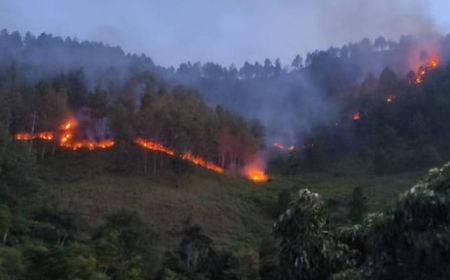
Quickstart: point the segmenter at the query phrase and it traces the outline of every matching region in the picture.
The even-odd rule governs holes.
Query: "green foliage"
[[[23,272],[25,268],[24,267],[21,251],[15,248],[1,246],[0,249],[0,279],[10,280],[19,279]]]
[[[390,277],[405,279],[441,279],[450,273],[448,265],[450,246],[450,198],[449,194],[450,182],[450,163],[439,169],[434,168],[426,178],[418,183],[402,196],[396,206],[388,212],[370,217],[363,223],[368,255],[367,266],[370,273],[374,278],[383,279]]]
[[[351,198],[348,204],[348,215],[350,220],[354,223],[360,223],[363,219],[367,209],[366,201],[367,199],[364,194],[363,189],[362,187],[357,187],[353,190]]]
[[[285,279],[322,279],[328,277],[332,279],[444,279],[450,272],[448,265],[450,246],[450,162],[441,168],[433,168],[426,177],[401,196],[394,208],[382,213],[372,213],[359,224],[349,227],[328,228],[324,215],[323,204],[318,195],[307,190],[300,190],[300,197],[276,223],[275,232],[280,239],[280,263]],[[349,205],[350,219],[354,222],[360,221],[366,208],[362,188],[355,188]]]
[[[260,261],[258,253],[250,249],[241,249],[234,254],[230,261],[231,270],[228,270],[228,274],[234,274],[234,279],[251,280],[260,280]]]
[[[326,220],[324,214],[324,209],[322,201],[317,193],[313,193],[307,189],[302,189],[299,193],[299,197],[283,215],[279,219],[275,225],[274,232],[280,239],[280,261],[281,269],[284,279],[322,279],[331,275],[331,273],[346,265],[351,264],[351,260],[348,258],[346,246],[336,241],[332,233],[327,230]]]
[[[3,205],[0,205],[0,233],[4,233],[7,231],[11,224],[11,215],[10,210],[7,206]]]
[[[100,118],[104,117],[107,115],[109,107],[110,98],[109,94],[105,91],[98,88],[89,96],[88,103],[88,105],[92,110],[95,117]]]
[[[48,248],[40,246],[32,246],[24,250],[25,266],[25,271],[23,275],[24,279],[36,280],[45,279],[69,279],[74,280],[79,279],[96,280],[109,279],[103,274],[95,270],[95,258],[90,249],[90,248],[84,245],[74,243],[65,248],[57,247],[52,247]]]
[[[109,216],[94,238],[96,254],[98,261],[98,268],[113,279],[143,279],[152,275],[153,271],[150,261],[154,261],[156,254],[155,250],[152,244],[153,235],[141,220],[137,213],[131,211],[123,210]]]

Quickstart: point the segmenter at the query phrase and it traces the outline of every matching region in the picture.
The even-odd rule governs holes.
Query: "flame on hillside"
[[[420,65],[416,73],[415,84],[417,85],[422,83],[425,77],[429,71],[438,67],[439,65],[439,61],[438,57],[434,56],[427,61],[426,61],[425,65]]]
[[[61,131],[60,135],[59,144],[60,147],[69,148],[74,150],[83,149],[87,149],[91,150],[98,149],[106,149],[114,146],[114,140],[110,139],[93,140],[89,139],[85,139],[77,140],[74,136],[74,130],[79,124],[72,118],[64,122],[60,127]]]
[[[85,149],[91,150],[98,149],[105,149],[113,147],[115,143],[113,139],[103,139],[99,140],[83,139],[78,139],[80,135],[80,129],[77,121],[73,118],[69,118],[60,125],[58,130],[54,132],[22,133],[15,134],[15,139],[22,141],[27,141],[35,139],[39,139],[47,141],[52,141],[60,147],[74,150]],[[209,161],[200,156],[195,155],[190,152],[177,153],[173,148],[168,147],[161,143],[151,140],[138,137],[134,139],[134,143],[142,148],[153,151],[162,153],[168,156],[175,157],[220,174],[225,172],[224,168],[211,161]],[[259,154],[245,166],[241,170],[241,174],[250,180],[256,183],[266,182],[269,178],[265,173],[264,161]],[[288,151],[296,150],[294,146],[285,146],[280,144],[279,148]]]
[[[75,138],[75,134],[74,130],[77,126],[77,122],[73,118],[69,118],[69,119],[65,121],[59,126],[60,130],[58,133],[50,132],[26,133],[18,133],[14,136],[16,140],[27,141],[35,139],[39,139],[43,140],[50,141],[56,140],[58,146],[65,148],[69,148],[74,150],[83,149],[87,149],[91,150],[98,149],[106,149],[111,147],[114,145],[114,141],[111,139],[105,139],[97,140],[83,139],[79,140]],[[55,139],[55,135],[58,135],[57,139]]]
[[[291,151],[289,152],[295,151],[296,147],[293,145],[287,146],[283,144],[276,142],[274,144],[273,142],[273,147],[279,150],[284,151]]]
[[[167,147],[160,143],[151,140],[138,137],[134,142],[139,146],[146,149],[153,151],[159,152],[173,157],[177,157],[181,159],[192,163],[196,165],[218,173],[224,173],[224,169],[216,164],[205,159],[201,157],[188,152],[177,154],[174,149]]]
[[[243,167],[242,172],[243,175],[250,180],[256,183],[262,183],[268,181],[269,177],[267,176],[265,172],[264,163],[265,163],[261,155],[257,154],[254,159],[250,161],[247,165]]]
[[[15,135],[15,139],[18,140],[29,140],[38,139],[50,141],[53,140],[54,136],[54,133],[52,132],[40,132],[38,133],[33,133],[35,134],[29,133],[18,133]]]

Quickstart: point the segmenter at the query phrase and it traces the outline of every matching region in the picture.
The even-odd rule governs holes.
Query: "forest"
[[[44,34],[38,36],[2,30],[0,39],[0,279],[376,279],[446,279],[450,274],[450,165],[445,163],[450,160],[450,35],[425,37],[403,36],[396,42],[380,37],[309,53],[304,59],[298,54],[288,66],[277,60],[224,66],[211,62],[185,62],[176,68],[159,66],[145,55],[127,54],[119,47]],[[362,180],[336,183],[353,176]],[[392,183],[373,181],[388,178]],[[323,196],[318,190],[330,193]]]

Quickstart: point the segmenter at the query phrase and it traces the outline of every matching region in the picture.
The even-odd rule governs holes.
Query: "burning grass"
[[[138,137],[135,140],[135,144],[145,149],[152,150],[150,151],[160,152],[172,157],[177,157],[181,159],[192,163],[196,165],[218,173],[224,173],[224,169],[216,164],[201,157],[188,152],[177,154],[174,149],[167,147],[160,143],[151,140]]]
[[[29,141],[34,139],[38,139],[48,141],[53,141],[55,140],[58,146],[64,148],[68,148],[73,150],[84,149],[92,150],[97,149],[105,149],[110,148],[115,145],[114,140],[110,139],[90,140],[92,139],[76,139],[74,130],[78,125],[74,118],[70,118],[63,122],[59,127],[61,131],[55,132],[49,132],[27,133],[19,133],[15,134],[15,139],[21,141]]]
[[[54,141],[60,147],[74,150],[85,149],[91,150],[98,149],[107,149],[113,147],[115,143],[113,139],[102,139],[98,140],[94,139],[78,139],[76,131],[78,124],[74,118],[69,118],[61,124],[58,132],[41,132],[32,134],[28,133],[17,133],[15,136],[16,139],[22,141],[29,141],[35,139],[40,139],[48,141]],[[225,169],[217,164],[191,152],[186,152],[178,153],[175,149],[168,147],[161,143],[149,139],[145,139],[141,137],[137,137],[134,141],[135,144],[142,148],[156,152],[162,153],[171,157],[176,157],[208,170],[221,174],[225,173]],[[265,173],[261,163],[256,163],[253,161],[243,168],[241,174],[251,181],[258,183],[266,182],[269,178]],[[279,146],[288,151],[296,150],[294,146],[284,147],[286,146]]]
[[[418,85],[422,83],[423,83],[425,77],[428,73],[430,71],[433,69],[437,68],[439,65],[439,60],[436,56],[432,56],[425,64],[426,65],[421,65],[418,69],[416,73],[415,84]]]

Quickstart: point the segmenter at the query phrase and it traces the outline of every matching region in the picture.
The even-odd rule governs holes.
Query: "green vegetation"
[[[425,178],[421,180],[399,198],[395,206],[386,211],[374,213],[367,216],[362,223],[347,227],[334,227],[329,225],[326,219],[324,204],[319,195],[303,188],[299,193],[299,197],[280,218],[275,226],[275,232],[280,239],[280,264],[284,279],[389,279],[393,278],[404,279],[443,279],[450,274],[448,265],[450,242],[449,236],[450,224],[450,162],[441,168],[433,168]]]
[[[413,47],[414,43],[404,41],[389,47],[377,40],[376,46],[365,40],[352,46],[351,54],[336,49],[310,54],[303,65],[301,57],[296,57],[293,72],[284,71],[279,62],[252,65],[247,63],[239,70],[229,71],[214,64],[181,65],[177,72],[158,68],[144,57],[125,56],[120,50],[91,43],[80,44],[43,35],[38,38],[1,32],[0,46],[6,53],[0,63],[0,279],[220,279],[385,279],[444,278],[449,274],[450,230],[449,165],[431,170],[429,175],[415,185],[430,166],[439,164],[449,156],[450,66],[430,69],[420,84],[412,83],[415,73],[402,78],[387,68],[377,77],[362,78],[361,58],[371,53],[385,58]],[[256,184],[242,177],[240,171],[260,150],[271,151],[264,143],[269,129],[220,106],[210,107],[197,91],[165,81],[162,77],[192,78],[194,71],[203,84],[243,94],[242,87],[273,82],[294,84],[307,77],[327,92],[329,100],[341,106],[332,122],[310,123],[296,149],[273,154],[268,163],[269,182]],[[37,75],[42,66],[26,64],[26,54],[33,53],[47,44],[54,44],[57,49],[82,53],[93,59],[102,52],[127,65],[126,70],[116,64],[99,67],[80,65],[80,69]],[[114,139],[116,145],[106,150],[66,149],[56,141],[14,141],[14,133],[50,131],[61,134],[60,124],[69,116],[80,122],[70,137],[93,140]],[[140,148],[133,143],[136,137],[150,138],[170,148],[173,154],[193,153],[226,169],[224,174],[208,171],[178,158]],[[392,93],[396,98],[386,104],[385,96]],[[450,37],[443,40],[443,46],[450,45]],[[293,100],[292,104],[300,106],[301,101]],[[356,112],[359,118],[352,119],[351,114]],[[358,76],[364,82],[355,83]]]

